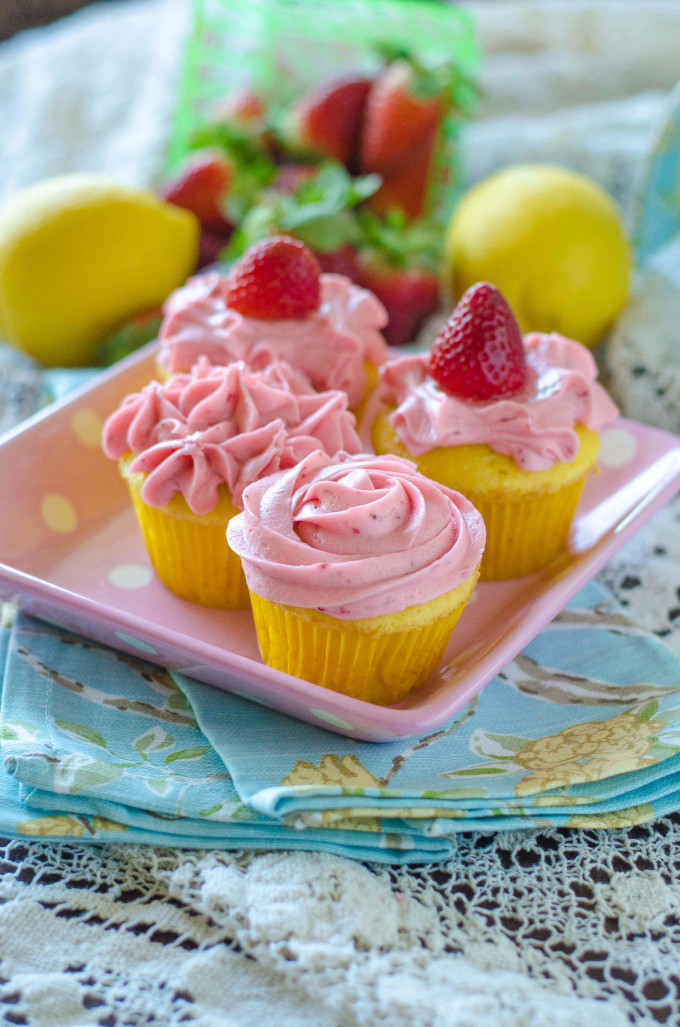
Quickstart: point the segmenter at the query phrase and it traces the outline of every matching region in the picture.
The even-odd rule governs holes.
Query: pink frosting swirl
[[[215,368],[203,357],[188,374],[175,375],[164,384],[153,381],[139,392],[127,396],[104,425],[103,446],[106,455],[116,460],[131,452],[137,454],[129,469],[146,474],[141,496],[150,506],[163,507],[180,491],[194,514],[208,513],[217,505],[219,484],[227,484],[234,504],[240,508],[243,488],[260,477],[290,467],[313,451],[358,453],[362,448],[345,395],[335,390],[317,394],[302,375],[281,362],[272,363],[262,371],[253,371],[241,362]]]
[[[400,439],[412,455],[417,456],[437,447],[484,443],[497,452],[511,456],[522,471],[538,471],[575,458],[579,447],[576,423],[597,432],[618,415],[617,407],[597,380],[597,366],[591,352],[583,345],[559,335],[533,332],[524,339],[528,369],[527,384],[520,394],[505,399],[477,402],[450,395],[428,374],[428,353],[399,358],[380,367],[380,400],[397,407],[390,416],[390,422]]]
[[[466,498],[418,473],[413,463],[396,456],[345,455],[335,459],[317,451],[290,470],[256,482],[243,492],[244,511],[229,523],[226,536],[231,547],[241,557],[248,585],[254,593],[277,603],[316,609],[342,619],[366,618],[399,611],[442,595],[470,577],[479,563],[485,543],[485,528],[480,514]]]
[[[226,306],[225,298],[225,277],[215,271],[195,277],[169,297],[164,306],[164,319],[159,336],[158,365],[167,373],[184,372],[204,353],[214,365],[243,360],[252,368],[261,369],[273,360],[283,360],[307,375],[318,390],[339,390],[348,393],[350,407],[357,406],[366,391],[365,361],[379,366],[387,358],[387,347],[380,330],[388,323],[385,308],[372,293],[353,284],[346,276],[322,273],[320,280],[321,300],[320,308],[305,319],[270,321],[247,318]]]

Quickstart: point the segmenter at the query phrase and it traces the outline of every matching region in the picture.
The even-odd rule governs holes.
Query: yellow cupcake
[[[481,580],[501,580],[524,576],[545,567],[566,549],[571,522],[587,475],[595,467],[599,446],[598,434],[578,424],[575,429],[580,448],[574,460],[534,472],[520,471],[512,457],[494,451],[486,444],[438,447],[413,458],[389,422],[390,410],[384,409],[377,415],[372,427],[372,440],[376,453],[394,453],[414,460],[421,473],[465,494],[482,515],[487,531],[487,542],[481,569]]]
[[[395,457],[358,456],[333,459],[316,452],[288,472],[255,483],[244,491],[244,513],[231,521],[226,532],[231,547],[241,556],[250,592],[255,625],[262,658],[271,667],[349,696],[382,705],[398,702],[428,679],[442,660],[450,636],[476,584],[485,533],[480,515],[465,497],[418,474],[412,462]]]
[[[278,604],[251,593],[252,610],[261,654],[265,663],[282,671],[352,697],[380,705],[395,704],[428,679],[440,663],[452,632],[470,597],[479,575],[478,569],[464,581],[444,595],[394,614],[350,620],[341,620],[315,610]]]
[[[196,276],[169,297],[164,306],[156,360],[156,374],[162,381],[177,373],[186,373],[202,354],[215,366],[242,360],[255,369],[275,360],[284,361],[301,373],[318,391],[341,390],[347,394],[350,410],[357,412],[377,382],[377,368],[388,358],[388,349],[382,331],[387,322],[387,311],[373,293],[357,285],[344,275],[323,273],[319,277],[320,306],[305,316],[275,318],[246,315],[228,304],[229,286],[239,264],[226,276],[214,271]],[[249,249],[241,260],[248,261]]]
[[[597,380],[597,366],[587,347],[559,335],[533,332],[523,338],[508,302],[492,285],[483,282],[471,287],[462,297],[429,352],[395,359],[381,367],[378,397],[385,406],[376,413],[370,430],[376,453],[393,453],[413,459],[422,473],[465,494],[482,514],[488,534],[481,572],[482,580],[505,580],[530,574],[547,566],[566,549],[570,527],[585,480],[596,465],[600,427],[614,419],[619,411]]]
[[[362,448],[345,396],[339,392],[317,393],[288,366],[275,361],[262,371],[251,371],[241,362],[214,368],[206,359],[199,360],[189,374],[173,376],[163,384],[154,380],[138,393],[129,394],[105,424],[102,441],[105,455],[117,460],[127,483],[151,563],[164,584],[178,596],[208,606],[232,609],[249,608],[249,596],[239,558],[228,547],[225,534],[228,523],[240,510],[243,488],[257,478],[294,464],[316,450],[356,452]]]
[[[194,514],[181,493],[176,493],[164,507],[153,507],[143,501],[141,494],[147,475],[129,471],[135,455],[130,454],[120,462],[121,473],[128,485],[136,514],[151,563],[164,585],[179,597],[207,606],[229,609],[248,609],[250,605],[248,591],[240,560],[224,542],[228,521],[240,511],[233,505],[230,491],[225,484],[218,487],[219,498],[216,506],[209,514]]]

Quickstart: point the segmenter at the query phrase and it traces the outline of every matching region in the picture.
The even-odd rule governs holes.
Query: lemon
[[[523,331],[556,331],[590,346],[597,343],[614,321],[626,301],[631,271],[631,258],[619,212],[610,196],[599,184],[583,174],[548,164],[513,165],[498,171],[469,190],[455,210],[446,234],[444,265],[446,280],[456,299],[474,282],[487,280],[497,287],[508,300]]]
[[[120,184],[98,175],[70,174],[44,180],[14,195],[0,210],[0,337],[49,366],[76,366],[93,360],[99,340],[124,320],[142,310],[158,306],[172,290],[184,282],[197,263],[198,223],[194,215],[157,198],[149,191]]]

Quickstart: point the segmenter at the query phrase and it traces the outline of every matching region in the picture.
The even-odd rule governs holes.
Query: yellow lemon
[[[93,360],[99,340],[122,321],[140,311],[158,306],[174,288],[183,283],[196,264],[199,226],[195,215],[161,200],[148,191],[115,183],[104,177],[87,174],[72,174],[50,178],[27,188],[10,199],[0,211],[0,336],[48,366],[76,366]]]
[[[474,282],[488,280],[503,293],[513,309],[522,330],[556,331],[590,346],[597,343],[616,318],[626,300],[631,270],[631,259],[619,212],[610,196],[599,184],[582,174],[556,166],[540,164],[513,165],[495,173],[469,190],[456,208],[447,231],[444,264],[447,285],[451,287],[455,300]]]

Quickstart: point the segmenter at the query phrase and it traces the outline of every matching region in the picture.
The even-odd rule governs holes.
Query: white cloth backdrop
[[[315,854],[238,855],[16,842],[5,845],[0,866],[0,1000],[13,1022],[40,1025],[195,1023],[203,1027],[248,1027],[262,1023],[299,1027],[412,1027],[560,1025],[578,1027],[678,1021],[677,978],[680,912],[680,816],[629,831],[462,836],[451,862],[433,869],[380,869]],[[680,69],[680,5],[670,0],[473,2],[486,55],[481,116],[466,134],[470,182],[504,163],[527,159],[558,161],[590,172],[628,206],[638,163]],[[178,62],[189,13],[185,0],[130,0],[93,6],[47,29],[32,31],[0,46],[0,201],[25,184],[65,170],[94,170],[143,185],[158,180],[177,83]],[[680,654],[680,536],[677,502],[661,514],[607,567],[602,577],[637,618]]]

